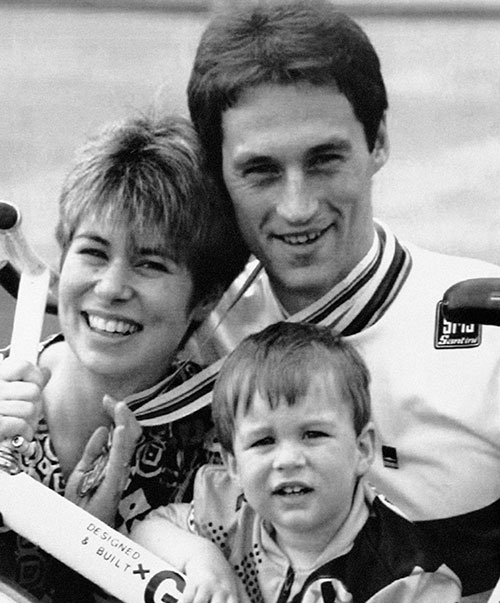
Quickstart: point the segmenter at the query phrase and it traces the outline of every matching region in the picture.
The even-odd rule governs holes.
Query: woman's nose
[[[108,264],[99,274],[94,290],[97,295],[108,300],[126,300],[130,298],[132,294],[131,280],[131,276],[127,266],[119,259]]]

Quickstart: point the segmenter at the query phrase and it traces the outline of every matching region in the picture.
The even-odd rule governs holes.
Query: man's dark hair
[[[316,86],[331,86],[347,97],[357,118],[363,126],[369,151],[373,150],[381,120],[389,104],[377,54],[365,32],[348,16],[336,10],[335,5],[325,0],[276,0],[265,2],[250,3],[247,7],[235,7],[215,16],[201,37],[188,86],[188,103],[192,120],[207,154],[208,166],[212,173],[222,185],[222,113],[235,105],[246,90],[264,84],[293,85],[307,83]]]

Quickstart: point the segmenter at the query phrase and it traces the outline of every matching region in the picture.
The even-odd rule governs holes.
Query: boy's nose
[[[283,218],[291,223],[305,224],[313,217],[318,208],[318,203],[314,189],[307,184],[304,174],[300,172],[294,172],[286,175],[285,182],[276,209],[277,213]]]
[[[130,282],[131,277],[128,268],[118,261],[110,264],[99,274],[94,290],[97,295],[107,300],[125,300],[130,298],[132,294],[132,290]]]
[[[305,464],[305,458],[303,449],[298,443],[290,442],[282,442],[276,447],[275,454],[273,461],[273,466],[275,469],[282,470],[287,468],[298,467]]]

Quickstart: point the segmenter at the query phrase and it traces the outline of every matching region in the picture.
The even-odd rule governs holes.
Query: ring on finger
[[[26,452],[28,450],[29,444],[24,437],[20,435],[15,435],[17,436],[12,437],[11,442],[12,449],[22,454]]]

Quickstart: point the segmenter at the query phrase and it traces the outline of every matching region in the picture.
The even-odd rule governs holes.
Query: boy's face
[[[246,415],[240,410],[236,416],[234,442],[234,455],[227,455],[226,460],[231,476],[239,482],[249,503],[263,519],[269,521],[276,530],[278,544],[284,545],[288,542],[309,541],[320,547],[326,546],[336,533],[349,513],[357,480],[370,466],[373,456],[373,432],[371,423],[356,437],[349,405],[344,399],[338,383],[333,374],[313,378],[306,396],[291,407],[282,401],[273,411],[257,392]]]
[[[120,380],[124,389],[137,391],[153,384],[163,376],[174,355],[191,317],[189,307],[193,286],[188,270],[167,257],[151,240],[138,241],[131,246],[132,234],[124,228],[110,226],[108,221],[86,219],[78,228],[69,247],[62,266],[59,285],[59,316],[64,335],[75,355],[86,369],[107,378]]]
[[[371,181],[374,174],[385,163],[388,148],[385,121],[381,125],[374,151],[369,151],[363,128],[346,97],[330,86],[294,85],[283,86],[268,84],[247,90],[235,105],[222,114],[223,143],[222,147],[224,180],[233,203],[241,232],[250,250],[264,265],[280,300],[289,311],[296,311],[319,298],[344,278],[369,249],[373,239]]]

